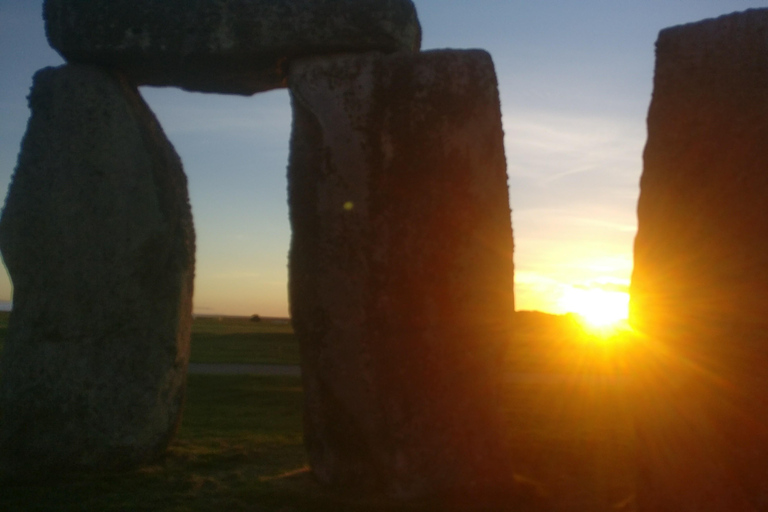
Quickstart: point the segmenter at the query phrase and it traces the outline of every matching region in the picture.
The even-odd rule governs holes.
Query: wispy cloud
[[[562,298],[575,288],[599,288],[608,291],[626,291],[632,267],[632,243],[636,229],[636,204],[645,132],[642,125],[617,117],[583,117],[541,112],[505,112],[506,145],[516,245],[516,294],[519,308],[562,312]]]
[[[573,174],[612,172],[637,172],[645,136],[643,125],[620,118],[596,117],[582,117],[559,115],[546,112],[526,112],[506,111],[504,117],[505,143],[511,176],[534,179],[541,183],[550,183]]]

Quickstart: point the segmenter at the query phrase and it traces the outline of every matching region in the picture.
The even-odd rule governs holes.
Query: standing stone
[[[638,499],[640,511],[768,511],[768,265],[768,10],[763,8],[663,30],[658,37],[654,90],[648,118],[648,134],[638,211],[639,226],[635,246],[635,267],[632,280],[631,320],[643,335],[646,359],[638,367],[637,419],[639,472]]]
[[[293,64],[289,81],[294,111],[289,170],[289,198],[293,235],[289,261],[291,314],[301,348],[305,403],[305,437],[311,468],[320,482],[347,491],[373,492],[402,500],[449,495],[464,486],[477,490],[492,484],[493,479],[512,477],[500,470],[496,388],[498,355],[509,338],[509,325],[514,309],[513,244],[498,90],[492,60],[484,51],[436,51],[417,54],[369,54],[310,59]]]
[[[67,61],[117,68],[137,84],[181,87],[188,90],[249,95],[258,92],[285,86],[288,64],[293,58],[350,51],[419,51],[421,32],[415,9],[411,0],[224,0],[114,0],[90,2],[79,0],[44,0],[44,14],[49,42]]]
[[[188,360],[194,263],[194,236],[186,183],[180,160],[139,93],[120,76],[87,66],[65,66],[36,73],[30,99],[31,116],[0,224],[0,247],[14,286],[14,304],[0,368],[0,474],[22,478],[80,470],[123,469],[162,454],[177,428],[181,416]]]

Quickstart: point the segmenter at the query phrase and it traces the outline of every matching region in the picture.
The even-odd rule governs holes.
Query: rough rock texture
[[[495,380],[513,309],[513,244],[497,84],[491,56],[481,51],[439,51],[416,54],[341,56],[303,60],[293,65],[289,81],[294,111],[289,170],[289,198],[293,235],[289,261],[291,314],[301,348],[305,397],[305,437],[312,469],[321,482],[348,491],[381,493],[401,500],[450,495],[462,485],[479,489],[509,475],[501,470],[497,434]]]
[[[45,0],[44,11],[49,42],[67,61],[99,65],[121,69],[137,84],[178,86],[193,91],[248,94],[285,86],[288,61],[296,57],[352,51],[419,51],[421,32],[414,6],[410,0],[203,0],[192,2],[185,0],[112,0],[100,2],[84,2],[77,0]]]
[[[136,89],[117,75],[86,66],[65,66],[36,73],[30,99],[31,116],[0,224],[0,247],[14,285],[14,305],[0,368],[0,472],[7,476],[21,478],[79,470],[126,468],[160,454],[174,434],[181,416],[189,351],[194,259],[194,234],[184,175],[179,158]]]
[[[641,511],[717,511],[768,510],[768,343],[768,79],[768,8],[666,29],[659,34],[653,97],[648,116],[648,134],[638,209],[639,227],[635,245],[635,265],[631,290],[631,320],[644,335],[647,360],[638,365],[637,425],[639,438],[639,477],[638,500]]]

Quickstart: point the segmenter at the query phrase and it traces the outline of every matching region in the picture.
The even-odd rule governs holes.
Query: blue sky
[[[620,289],[629,283],[636,219],[635,212],[646,130],[645,119],[652,88],[655,40],[660,29],[754,7],[768,7],[768,2],[728,0],[647,0],[630,2],[611,0],[415,0],[423,31],[423,48],[483,48],[492,54],[499,79],[516,253],[516,307],[563,313],[573,292],[591,288]],[[286,169],[292,112],[285,89],[247,97],[190,93],[175,89],[142,87],[141,92],[154,111],[182,159],[188,178],[198,243],[195,309],[197,313],[283,316],[287,314],[287,253],[290,237],[286,196]],[[29,115],[25,100],[35,70],[64,62],[46,43],[41,15],[41,0],[0,0],[0,190],[6,191]],[[0,300],[10,299],[13,291],[6,275],[0,275]]]

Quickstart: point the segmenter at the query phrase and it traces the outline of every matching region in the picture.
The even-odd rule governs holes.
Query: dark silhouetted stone
[[[152,114],[133,86],[118,76],[88,66],[65,66],[36,73],[30,99],[31,116],[0,224],[0,247],[14,285],[14,304],[0,368],[0,473],[17,479],[71,471],[126,468],[160,455],[175,432],[181,416],[189,351],[194,260],[194,236],[186,184],[180,161]]]
[[[44,11],[49,42],[67,61],[98,65],[120,69],[139,85],[176,86],[195,91],[248,94],[285,86],[288,62],[296,57],[352,51],[418,51],[422,35],[412,0],[203,0],[192,2],[185,0],[112,0],[100,2],[85,2],[77,0],[45,0]]]
[[[293,232],[289,266],[292,321],[301,346],[305,397],[305,436],[311,468],[320,482],[350,492],[372,492],[402,500],[451,495],[463,486],[478,491],[512,475],[500,471],[503,449],[497,443],[497,381],[501,352],[509,337],[509,325],[514,309],[513,243],[497,83],[491,57],[483,51],[440,51],[415,54],[340,56],[294,62],[289,80],[294,112],[289,171],[289,199]]]
[[[639,228],[635,244],[635,264],[631,289],[631,321],[641,331],[645,358],[638,365],[637,416],[639,472],[638,493],[639,511],[651,512],[768,510],[768,273],[768,10],[763,8],[663,30],[658,37],[654,91],[648,117],[648,134],[638,211]]]

